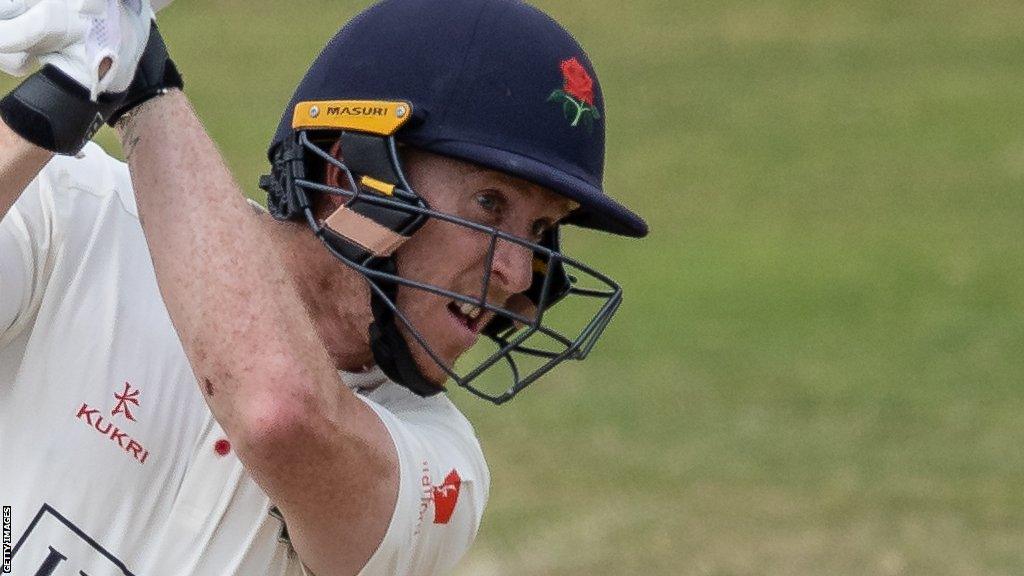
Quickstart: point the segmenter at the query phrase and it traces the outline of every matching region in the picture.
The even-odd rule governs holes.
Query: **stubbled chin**
[[[448,378],[448,374],[421,348],[417,342],[412,349],[414,358],[421,374],[425,379],[437,388],[444,389],[444,385]],[[442,355],[442,360],[448,361],[450,366],[454,366],[454,361],[446,358]]]
[[[407,328],[400,323],[400,330],[407,343],[420,374],[429,382],[440,389],[444,389],[444,384],[448,379],[448,375],[434,360],[411,334]],[[434,350],[442,360],[448,363],[450,367],[454,367],[457,356],[446,350],[440,350],[435,346]],[[431,338],[425,334],[428,344]]]
[[[537,306],[526,296],[522,294],[516,294],[509,298],[505,305],[508,310],[526,318],[533,320],[538,312]]]
[[[416,291],[400,290],[398,295],[397,304],[420,334],[424,337],[441,360],[453,367],[458,356],[463,351],[454,349],[458,346],[456,334],[449,332],[453,329],[447,308],[448,300],[435,295],[425,295]],[[395,321],[412,355],[420,374],[432,384],[441,389],[448,378],[447,373],[441,368],[418,342],[404,322],[396,318]],[[416,295],[415,300],[409,293]]]

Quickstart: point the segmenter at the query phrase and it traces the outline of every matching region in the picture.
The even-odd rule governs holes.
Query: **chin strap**
[[[421,373],[417,367],[408,344],[398,328],[394,314],[389,306],[381,298],[376,291],[371,290],[371,308],[374,320],[369,326],[370,345],[375,361],[380,369],[393,381],[422,397],[437,395],[442,389],[428,381]],[[393,284],[378,285],[392,302],[396,302],[397,286]],[[385,266],[395,273],[393,259]]]

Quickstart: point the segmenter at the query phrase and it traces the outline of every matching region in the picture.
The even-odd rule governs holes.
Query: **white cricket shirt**
[[[245,471],[204,402],[157,289],[153,268],[138,219],[127,167],[91,144],[80,158],[55,158],[28,188],[0,225],[0,504],[13,506],[14,576],[136,575],[295,576],[303,571],[269,499]],[[449,571],[470,546],[479,525],[489,489],[488,470],[471,425],[444,395],[423,399],[378,375],[346,376],[346,381],[384,422],[397,447],[401,469],[399,496],[385,539],[361,574],[433,574]]]

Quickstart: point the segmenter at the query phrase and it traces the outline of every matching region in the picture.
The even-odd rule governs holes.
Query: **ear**
[[[325,184],[334,187],[340,187],[342,180],[341,170],[336,166],[329,162],[325,162],[326,169],[325,172]],[[339,138],[332,146],[329,152],[331,156],[339,160],[343,161],[343,158],[341,150],[341,143]]]
[[[325,218],[336,211],[345,202],[345,198],[332,194],[315,194],[314,205],[314,213],[319,218]],[[329,162],[325,162],[324,181],[325,185],[333,187],[345,187],[349,184],[342,175],[342,171],[336,166]],[[340,139],[332,145],[329,153],[333,157],[343,161]]]

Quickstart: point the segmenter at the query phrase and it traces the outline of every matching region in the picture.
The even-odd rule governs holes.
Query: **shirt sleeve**
[[[48,272],[52,267],[51,249],[54,235],[54,215],[51,195],[46,189],[45,179],[41,176],[29,185],[0,223],[0,346],[6,345],[30,323],[39,306]]]
[[[462,415],[443,397],[435,398],[451,408],[437,411],[423,410],[416,414],[394,413],[369,399],[360,397],[378,414],[390,433],[398,452],[400,471],[399,494],[389,527],[379,548],[361,572],[360,576],[448,574],[469,548],[476,536],[487,500],[490,480],[486,464],[472,428]]]

